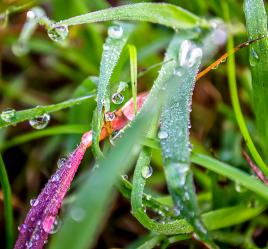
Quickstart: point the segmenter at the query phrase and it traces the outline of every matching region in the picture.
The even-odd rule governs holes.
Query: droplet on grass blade
[[[123,29],[121,25],[115,24],[117,25],[114,25],[108,28],[108,36],[114,39],[118,39],[122,38],[123,34]]]
[[[79,207],[73,207],[70,211],[70,216],[74,221],[79,222],[83,220],[85,216],[85,210]]]
[[[147,179],[148,178],[153,174],[153,170],[151,166],[146,166],[142,168],[142,174],[143,178]]]
[[[113,112],[107,112],[104,114],[105,120],[105,121],[109,121],[107,122],[113,121],[115,117],[115,113]]]
[[[5,121],[6,122],[10,123],[11,122],[15,119],[16,115],[16,110],[11,108],[9,108],[4,110],[3,110],[1,114],[0,115],[1,119]]]
[[[64,165],[67,159],[68,158],[63,157],[61,158],[59,158],[57,162],[57,167],[60,168]]]
[[[44,114],[40,116],[33,119],[29,121],[29,123],[33,128],[37,129],[41,129],[45,128],[48,124],[50,120],[50,115],[48,114]]]
[[[168,133],[165,131],[159,131],[158,136],[159,139],[164,139],[168,138]]]
[[[30,205],[34,207],[38,205],[39,204],[39,200],[37,199],[31,199],[30,201]]]
[[[48,35],[50,39],[56,42],[60,42],[67,38],[69,31],[68,32],[68,27],[65,25],[60,26],[56,26],[52,25],[51,28],[48,29]]]
[[[124,99],[124,97],[121,93],[117,92],[113,94],[112,97],[112,101],[113,103],[118,105],[123,103]]]

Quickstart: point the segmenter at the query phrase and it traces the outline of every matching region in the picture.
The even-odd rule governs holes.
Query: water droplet
[[[3,110],[0,116],[3,121],[4,119],[4,121],[9,123],[13,121],[15,119],[16,115],[16,110],[14,109],[9,108],[4,110]]]
[[[33,10],[29,10],[26,15],[28,20],[29,18],[31,20],[36,18],[36,16]]]
[[[39,204],[39,200],[37,199],[31,199],[30,201],[30,205],[33,207],[37,206]]]
[[[142,174],[143,178],[147,179],[148,178],[153,174],[153,170],[151,166],[146,166],[142,168]]]
[[[120,136],[120,131],[113,131],[109,138],[110,143],[113,145],[115,145],[115,139],[119,138]]]
[[[28,11],[26,15],[28,20],[33,20],[37,18],[41,18],[41,17],[45,16],[45,13],[43,9],[38,7],[36,7],[32,8],[32,9]]]
[[[39,240],[40,236],[37,234],[35,234],[32,236],[33,240]]]
[[[29,123],[33,128],[37,129],[41,129],[45,128],[48,124],[50,120],[50,115],[48,114],[44,114],[40,116],[33,119],[29,121]]]
[[[57,167],[60,168],[66,163],[67,158],[63,157],[64,158],[59,158],[57,162]]]
[[[56,174],[52,176],[51,179],[52,182],[56,182],[59,181],[60,178],[58,174]]]
[[[107,122],[113,121],[115,117],[115,113],[113,112],[107,112],[104,114],[105,120],[105,121],[109,121]]]
[[[50,39],[56,42],[60,42],[67,38],[69,32],[68,30],[68,26],[65,25],[59,26],[52,25],[51,28],[48,29],[48,35]]]
[[[50,234],[54,234],[54,233],[58,232],[61,226],[61,219],[58,217],[57,216],[53,223],[51,230],[49,232]]]
[[[122,38],[123,34],[123,29],[121,25],[114,25],[108,28],[108,36],[114,39],[118,39]]]
[[[203,56],[203,52],[201,48],[194,48],[191,52],[187,65],[189,66],[187,67],[191,67]]]
[[[242,193],[246,191],[246,190],[247,189],[242,186],[237,182],[235,184],[235,190],[240,193]]]
[[[32,245],[33,245],[31,241],[27,241],[25,244],[25,245],[27,249],[32,247]]]
[[[71,217],[74,221],[79,222],[83,220],[85,216],[85,210],[79,207],[75,207],[71,209],[70,214]]]
[[[121,92],[125,90],[128,86],[128,84],[126,82],[122,81],[120,81],[119,84],[117,91],[118,92],[120,93]]]
[[[182,70],[180,69],[182,68],[177,68],[179,69],[174,69],[174,75],[179,76],[177,77],[181,77],[183,74]]]
[[[25,233],[27,230],[27,225],[25,224],[20,225],[22,226],[18,226],[18,229],[20,233]]]
[[[187,40],[184,40],[181,45],[179,52],[179,60],[180,66],[184,67],[186,65],[187,61],[187,56],[192,46],[193,45],[191,41]]]
[[[117,92],[113,94],[112,97],[112,101],[113,103],[118,105],[123,103],[124,99],[124,97],[121,93]]]
[[[168,133],[165,131],[159,131],[158,136],[159,139],[164,139],[168,138]]]
[[[124,180],[128,180],[128,175],[121,175],[121,176],[123,179]]]
[[[15,55],[19,57],[22,56],[26,55],[29,51],[29,47],[27,46],[25,42],[21,42],[19,41],[12,46],[12,51]]]
[[[104,43],[103,46],[103,50],[109,50],[110,46],[109,48],[109,45]]]
[[[253,47],[250,49],[251,54],[249,58],[250,58],[250,64],[252,67],[256,66],[257,62],[259,61],[259,57],[257,53]]]

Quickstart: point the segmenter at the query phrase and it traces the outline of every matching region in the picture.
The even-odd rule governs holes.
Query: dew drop
[[[107,112],[104,114],[105,120],[106,121],[110,122],[113,121],[115,118],[115,113],[113,112]]]
[[[109,50],[110,47],[108,47],[110,46],[104,43],[103,46],[103,50],[107,50],[105,51]]]
[[[113,131],[109,138],[110,143],[113,145],[115,145],[115,139],[119,138],[120,136],[120,131]]]
[[[108,36],[114,39],[118,39],[122,38],[123,34],[123,29],[121,25],[114,25],[108,28]]]
[[[117,91],[119,93],[125,90],[128,86],[128,84],[126,82],[122,81],[120,81],[119,84]]]
[[[40,116],[33,119],[29,121],[29,123],[33,128],[37,129],[41,129],[45,128],[48,124],[50,120],[50,115],[48,114],[44,114]]]
[[[192,67],[198,60],[199,59],[202,57],[203,53],[202,49],[200,48],[194,48],[191,53],[190,56],[190,57],[187,63],[188,67]]]
[[[246,189],[237,182],[235,184],[235,190],[240,193],[242,193],[246,191]]]
[[[48,35],[50,39],[56,42],[60,42],[67,38],[69,31],[68,32],[68,27],[66,25],[58,26],[52,25],[51,28],[48,29]]]
[[[58,182],[60,178],[58,174],[56,174],[52,176],[51,179],[52,182]]]
[[[124,180],[128,180],[128,175],[121,175],[122,179]]]
[[[250,49],[251,54],[250,57],[250,64],[252,67],[256,66],[257,62],[259,61],[259,57],[257,53],[253,47]]]
[[[6,122],[10,123],[11,122],[15,119],[16,115],[16,110],[14,109],[9,108],[4,110],[3,110],[0,115],[1,119],[5,121]]]
[[[34,234],[32,238],[34,239],[32,240],[39,240],[40,236],[38,234]]]
[[[123,103],[124,99],[124,97],[121,93],[117,92],[113,94],[112,97],[112,101],[113,103],[118,105]]]
[[[30,205],[33,207],[37,206],[39,204],[39,200],[37,199],[31,199],[30,201]]]
[[[57,167],[60,168],[66,163],[67,159],[68,158],[62,157],[64,158],[59,158],[57,162]]]
[[[24,233],[27,231],[27,225],[26,224],[22,224],[22,225],[18,227],[19,232],[23,234]]]
[[[153,174],[153,170],[151,166],[146,166],[142,168],[142,174],[143,178],[147,179],[148,178]]]
[[[159,139],[164,139],[168,138],[168,133],[165,131],[159,131],[158,136]]]
[[[188,40],[184,40],[181,45],[179,52],[179,58],[180,66],[184,67],[187,61],[187,56],[192,46],[192,42]]]
[[[38,7],[35,7],[33,8],[27,12],[26,16],[28,20],[33,20],[37,18],[41,18],[41,17],[45,16],[45,13],[43,9]]]
[[[32,245],[33,245],[31,241],[27,241],[25,244],[25,245],[27,249],[32,247]]]
[[[54,234],[59,231],[59,230],[61,226],[62,221],[61,221],[59,217],[56,217],[56,218],[53,223],[51,230],[49,232],[50,234]]]
[[[79,222],[83,220],[85,216],[85,210],[79,207],[75,207],[71,209],[70,214],[71,217],[74,221]]]

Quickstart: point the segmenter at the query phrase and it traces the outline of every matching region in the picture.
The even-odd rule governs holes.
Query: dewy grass
[[[23,201],[40,189],[35,177],[39,171],[47,173],[51,170],[50,163],[61,147],[66,151],[74,149],[67,157],[59,160],[58,167],[38,196],[30,201],[31,207],[19,229],[15,249],[41,249],[46,246],[52,249],[65,248],[76,249],[93,248],[97,243],[99,233],[106,228],[104,239],[108,247],[117,246],[119,236],[120,247],[139,248],[167,247],[183,242],[187,247],[202,246],[209,248],[229,248],[234,246],[258,248],[253,240],[258,232],[265,233],[266,225],[258,217],[265,220],[268,197],[267,187],[259,180],[251,176],[250,169],[241,155],[243,149],[239,139],[242,135],[256,164],[267,174],[267,166],[253,144],[255,123],[251,115],[247,117],[251,126],[247,128],[239,102],[236,77],[244,81],[235,70],[234,53],[250,44],[251,51],[264,50],[259,61],[251,59],[254,102],[259,96],[261,101],[254,105],[259,136],[267,134],[260,126],[260,119],[265,124],[265,105],[266,91],[260,92],[264,78],[267,28],[263,2],[246,0],[245,9],[248,32],[251,40],[234,47],[231,33],[227,34],[225,24],[218,19],[207,20],[202,16],[221,15],[233,27],[232,36],[238,34],[237,25],[231,24],[230,16],[234,15],[242,23],[241,2],[233,1],[219,5],[214,1],[181,1],[181,7],[167,3],[138,3],[107,8],[111,5],[104,0],[87,4],[83,2],[58,0],[47,5],[54,12],[47,14],[39,7],[30,8],[13,49],[16,59],[10,58],[11,53],[5,52],[1,76],[2,89],[9,89],[9,94],[3,97],[3,106],[13,106],[23,111],[8,109],[1,112],[0,128],[4,128],[0,134],[1,151],[7,159],[6,167],[1,159],[0,165],[2,190],[4,194],[4,207],[7,247],[11,249],[13,238],[13,224],[12,203],[17,208],[16,200]],[[149,231],[143,239],[138,229],[132,229],[132,222],[118,220],[122,212],[111,220],[107,220],[108,214],[121,207],[121,199],[113,204],[116,187],[129,202],[135,220]],[[219,117],[213,107],[214,102],[229,105],[227,90],[223,84],[226,77],[229,81],[231,101],[240,131],[224,113]],[[194,97],[193,113],[190,119],[195,82],[223,62],[229,56],[227,69],[216,70],[199,84]],[[23,133],[29,128],[20,122],[29,121],[33,127],[44,128],[49,120],[49,113],[62,110],[69,107],[72,111],[62,111],[54,117],[49,128]],[[68,100],[57,104],[25,109],[37,91],[45,91],[35,97],[35,102],[56,103],[59,98]],[[228,52],[203,70],[227,39],[228,35]],[[249,100],[250,90],[242,86],[241,95],[246,113],[250,113],[251,104]],[[70,198],[63,202],[80,164],[79,177],[70,192]],[[129,233],[135,233],[136,240],[128,241],[121,229],[127,224]],[[3,49],[14,41],[13,29],[3,43]],[[56,225],[60,223],[58,216],[62,216],[63,222],[58,232],[50,239],[50,233],[56,232]],[[265,137],[263,141],[254,139],[257,149],[260,144],[265,152]],[[236,62],[239,70],[246,65],[240,57]],[[190,143],[191,122],[193,126],[194,148]],[[134,164],[133,178],[125,176]],[[92,146],[94,158],[85,151]],[[261,15],[260,21],[251,19],[257,13]],[[47,29],[49,40],[42,35],[43,29]],[[46,156],[46,169],[39,163]],[[208,148],[213,148],[215,158],[209,155]],[[117,226],[110,227],[111,223],[120,225],[120,235]],[[18,93],[29,88],[27,95]],[[54,22],[48,16],[58,19],[66,19]],[[107,28],[103,21],[112,21]],[[235,243],[226,237],[239,239]],[[76,27],[80,24],[90,24],[85,27]],[[94,165],[89,173],[87,166]],[[12,27],[12,23],[6,23],[8,28]],[[211,84],[215,77],[218,83]],[[10,184],[14,190],[11,196]],[[12,167],[14,162],[20,167]],[[10,183],[6,172],[10,173]],[[247,239],[240,241],[246,235]]]

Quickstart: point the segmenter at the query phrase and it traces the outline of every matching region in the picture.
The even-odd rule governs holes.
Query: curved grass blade
[[[0,128],[6,127],[11,125],[13,126],[20,122],[21,122],[35,118],[44,114],[45,113],[49,113],[58,111],[72,106],[77,105],[94,97],[96,96],[92,94],[92,95],[85,96],[78,98],[72,99],[56,104],[44,106],[38,106],[34,108],[20,111],[16,111],[15,115],[10,122],[7,122],[2,119],[0,119]]]
[[[255,113],[258,131],[259,132],[262,143],[263,152],[266,153],[268,145],[268,116],[266,115],[267,111],[268,101],[268,84],[267,80],[268,76],[268,42],[267,37],[258,42],[250,45],[250,54],[249,58],[250,62],[252,77],[252,86],[253,104],[253,108]],[[267,22],[267,17],[263,0],[244,0],[244,9],[248,34],[250,39],[255,39],[261,36],[268,37]],[[267,169],[265,172],[267,176],[268,174]],[[260,167],[261,165],[256,161]]]
[[[183,9],[177,6],[171,4],[159,3],[139,3],[135,4],[127,5],[107,9],[89,13],[63,20],[56,23],[57,26],[66,25],[68,26],[73,25],[77,25],[87,23],[117,20],[144,21],[161,24],[175,29],[183,29],[192,28],[198,26],[207,27],[208,25],[206,21]]]
[[[114,69],[117,63],[123,48],[125,45],[130,34],[134,28],[134,26],[130,24],[123,23],[119,23],[110,27],[108,31],[109,35],[104,44],[102,58],[100,68],[100,73],[98,85],[97,100],[97,109],[95,114],[93,118],[92,126],[93,130],[93,151],[95,155],[98,159],[102,154],[102,153],[99,147],[99,138],[103,122],[103,106],[105,111],[109,111],[110,107],[110,79],[112,75]]]
[[[9,182],[8,177],[4,163],[1,154],[0,156],[0,182],[3,190],[4,200],[4,210],[5,220],[6,240],[6,247],[7,249],[11,249],[13,245],[14,236],[13,231],[13,214],[12,201],[11,188]]]
[[[179,60],[168,86],[171,89],[169,97],[164,105],[161,116],[161,122],[159,135],[162,151],[165,172],[168,188],[173,200],[175,206],[181,213],[184,218],[193,226],[198,239],[210,246],[210,248],[217,248],[210,238],[200,218],[198,211],[192,175],[190,168],[190,157],[191,147],[189,139],[190,120],[190,116],[192,97],[195,82],[195,78],[198,72],[202,56],[202,50],[195,45],[189,40],[179,40],[177,51],[173,51],[175,57],[179,55]]]

